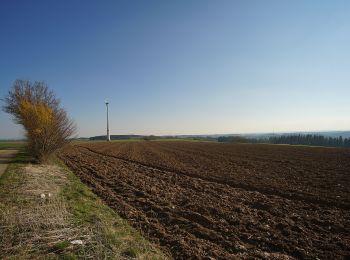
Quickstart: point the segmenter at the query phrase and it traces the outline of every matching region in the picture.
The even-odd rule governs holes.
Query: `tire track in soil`
[[[236,257],[243,258],[247,256],[264,257],[284,257],[285,255],[308,258],[319,254],[310,244],[324,246],[328,241],[319,241],[323,235],[329,233],[324,226],[324,220],[311,219],[312,224],[303,222],[312,211],[319,212],[321,216],[340,215],[341,212],[332,209],[327,213],[317,206],[312,206],[311,210],[299,201],[292,201],[277,197],[266,196],[254,191],[246,191],[215,182],[209,182],[194,176],[180,175],[176,172],[168,171],[103,154],[97,153],[85,147],[76,147],[60,156],[72,170],[76,173],[109,205],[141,231],[149,238],[164,247],[177,259],[202,259],[206,257],[213,257],[217,259],[232,259]],[[349,236],[343,243],[333,236],[334,242],[329,245],[334,246],[338,244],[345,249],[349,249]],[[333,229],[338,229],[339,233],[345,233],[344,224],[349,224],[344,220],[338,225],[333,225]],[[308,240],[300,237],[307,232],[317,234]],[[273,205],[283,205],[277,210]],[[294,213],[289,218],[290,211]],[[322,251],[322,256],[328,255]]]

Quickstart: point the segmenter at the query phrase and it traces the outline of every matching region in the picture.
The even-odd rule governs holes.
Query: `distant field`
[[[193,142],[197,141],[204,142],[218,142],[215,140],[204,140],[193,138],[157,138],[149,140],[146,140],[142,138],[129,138],[131,139],[126,139],[114,140],[108,141],[112,143],[115,142],[155,142],[164,141],[168,142],[175,141],[188,141]],[[78,139],[73,141],[74,144],[85,143],[106,143],[106,140],[78,140]]]
[[[212,257],[216,259],[249,258],[281,258],[291,256],[296,258],[317,259],[342,259],[349,256],[350,248],[350,182],[349,174],[350,164],[350,149],[271,145],[238,144],[207,142],[182,142],[153,141],[149,142],[105,142],[83,143],[67,147],[60,155],[67,165],[85,182],[110,206],[153,241],[159,243],[175,258],[183,259]]]
[[[24,147],[25,143],[24,141],[0,141],[0,149],[18,148],[20,148]]]

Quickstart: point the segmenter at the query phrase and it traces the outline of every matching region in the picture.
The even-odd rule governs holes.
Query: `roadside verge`
[[[124,220],[108,207],[95,195],[71,172],[58,159],[50,165],[38,165],[27,163],[19,157],[24,155],[19,154],[0,178],[0,259],[12,258],[21,259],[37,258],[92,259],[168,259],[165,255],[155,246],[145,239]]]
[[[18,152],[18,150],[14,149],[0,149],[0,178],[5,171],[8,165],[12,160],[12,159]]]

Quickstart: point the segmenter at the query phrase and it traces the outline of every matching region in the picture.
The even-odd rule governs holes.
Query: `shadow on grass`
[[[21,164],[29,163],[36,164],[36,161],[23,149],[21,150],[20,150],[10,163],[14,163]]]

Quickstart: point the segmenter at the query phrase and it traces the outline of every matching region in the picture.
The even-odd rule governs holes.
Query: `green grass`
[[[150,140],[146,140],[138,138],[139,139],[135,138],[136,139],[115,140],[111,140],[111,141],[107,143],[112,143],[118,142],[116,143],[131,142],[163,142],[161,141],[168,142],[174,142],[178,141],[195,142],[218,142],[214,140],[204,140],[193,138],[158,138]],[[74,144],[81,144],[102,143],[106,143],[108,142],[104,140],[82,140],[84,141],[79,140],[75,140],[71,143]]]
[[[6,190],[10,190],[17,187],[22,184],[23,180],[19,175],[15,174],[16,172],[20,170],[20,168],[24,166],[24,165],[23,161],[28,159],[28,155],[24,152],[22,151],[17,154],[13,159],[13,163],[9,164],[8,168],[5,171],[0,177],[0,207],[2,205],[1,200],[5,197],[7,197],[7,199],[11,199],[11,196],[7,196],[6,195]]]
[[[111,209],[102,202],[95,194],[90,191],[86,185],[81,182],[79,178],[69,171],[69,169],[61,162],[56,162],[68,172],[68,180],[67,184],[63,190],[62,195],[67,203],[74,216],[74,220],[75,224],[93,227],[98,226],[100,231],[99,235],[102,242],[112,248],[112,251],[118,252],[123,255],[133,258],[144,259],[163,259],[167,258],[162,252],[146,240],[124,220]]]
[[[73,139],[72,144],[79,144],[96,143],[105,143],[103,142],[107,143],[107,141],[105,140],[74,140]],[[111,142],[133,142],[146,141],[142,139],[138,139],[134,138],[136,139],[130,139],[114,140],[109,141]]]
[[[60,242],[54,245],[53,249],[59,251],[63,251],[70,246],[70,242],[66,240],[61,242]]]
[[[24,147],[26,143],[27,142],[21,141],[0,141],[0,149],[20,149]]]
[[[196,142],[218,142],[215,140],[209,140],[197,138],[158,138],[160,139],[155,139],[151,141],[179,141]]]
[[[223,143],[239,144],[244,145],[259,145],[274,146],[278,146],[293,147],[297,147],[304,148],[302,147],[311,148],[320,148],[341,149],[343,148],[339,147],[321,146],[309,145],[305,145],[299,144],[301,145],[295,144],[281,144],[263,143],[248,143],[230,142],[220,142]]]
[[[341,150],[341,147],[337,147],[323,146],[309,145],[305,145],[299,144],[301,145],[295,144],[269,144],[272,145],[284,146],[297,147],[301,147],[316,148],[331,148],[335,149],[334,148],[338,149],[340,148]]]
[[[168,258],[159,248],[148,241],[116,213],[107,206],[60,161],[54,157],[52,166],[44,166],[43,175],[37,176],[35,180],[31,183],[32,176],[26,170],[28,155],[22,150],[0,178],[0,258],[11,259],[82,259],[86,258],[97,259],[164,259]],[[62,232],[58,230],[61,238],[54,243],[46,244],[45,239],[50,239],[42,235],[57,231],[57,229],[51,230],[47,223],[51,223],[54,216],[58,216],[57,221],[62,220],[59,215],[68,214],[64,219]],[[28,190],[41,189],[42,183],[52,191],[57,190],[52,199],[41,205],[39,196],[26,195]],[[79,236],[84,242],[84,247],[72,246],[70,242],[72,238]],[[49,174],[51,167],[55,167],[60,170],[55,174]],[[74,231],[65,235],[67,228]],[[43,166],[32,165],[33,169]],[[41,241],[36,242],[37,237],[41,237]],[[40,216],[39,220],[34,216]],[[13,250],[8,248],[14,246]]]

